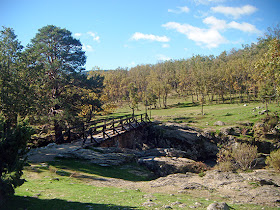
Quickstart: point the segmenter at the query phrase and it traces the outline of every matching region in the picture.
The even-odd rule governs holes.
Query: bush
[[[32,133],[32,129],[27,126],[26,122],[21,121],[19,120],[15,125],[11,125],[11,123],[6,122],[5,118],[0,114],[0,205],[4,202],[5,198],[9,195],[14,194],[14,188],[23,184],[25,180],[21,179],[23,166],[25,161],[24,157],[26,153],[26,146],[27,142],[30,138]]]
[[[234,165],[234,160],[232,156],[232,148],[230,147],[224,147],[226,148],[221,148],[217,154],[217,166],[216,166],[218,170],[223,171],[231,171],[235,170]]]
[[[280,171],[280,149],[279,148],[278,150],[271,152],[270,156],[267,158],[265,163],[269,166],[273,167],[276,170]]]
[[[246,170],[250,169],[254,167],[253,163],[254,163],[258,155],[257,150],[257,146],[250,145],[245,143],[240,143],[242,144],[239,144],[224,148],[220,149],[220,150],[217,155],[217,159],[218,165],[217,163],[217,168],[222,171],[232,171],[237,169]]]
[[[245,143],[241,143],[243,144],[238,144],[237,146],[233,148],[233,153],[232,155],[234,159],[239,166],[242,170],[247,170],[253,168],[253,163],[256,159],[258,156],[258,151],[257,146],[250,145]]]

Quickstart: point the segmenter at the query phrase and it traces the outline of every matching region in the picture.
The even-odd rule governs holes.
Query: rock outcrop
[[[158,176],[165,176],[170,174],[191,172],[198,173],[205,169],[206,166],[203,164],[187,158],[167,157],[155,157],[152,156],[148,157],[138,158],[138,163],[145,166],[151,171],[152,171]]]
[[[171,123],[164,124],[156,125],[151,126],[148,131],[149,133],[149,137],[145,143],[150,148],[156,148],[154,147],[163,148],[173,148],[177,150],[183,151],[185,152],[184,156],[193,160],[203,160],[210,159],[217,156],[218,149],[216,145],[209,136],[197,130],[181,124]]]

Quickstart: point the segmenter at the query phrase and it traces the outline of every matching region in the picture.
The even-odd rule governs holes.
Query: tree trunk
[[[63,142],[62,129],[63,131],[62,127],[56,119],[54,122],[54,124],[55,138],[55,142],[58,144],[64,143]]]

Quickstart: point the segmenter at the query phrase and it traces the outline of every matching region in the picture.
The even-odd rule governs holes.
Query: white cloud
[[[223,30],[227,28],[227,24],[225,20],[221,20],[216,18],[212,16],[208,17],[203,20],[203,23],[210,25],[211,25],[211,27],[212,29]]]
[[[171,58],[165,55],[161,54],[157,54],[156,57],[159,61],[166,61],[171,60]]]
[[[80,33],[75,33],[74,35],[75,37],[79,37],[83,35]]]
[[[208,17],[203,20],[203,23],[210,25],[212,29],[222,30],[229,29],[235,29],[240,30],[244,32],[255,33],[262,33],[253,25],[245,22],[239,23],[235,21],[229,22],[231,23],[226,23],[226,21],[225,20],[221,20],[216,18],[212,16]]]
[[[100,41],[100,37],[96,35],[98,34],[95,33],[90,31],[86,33],[91,36],[93,39],[95,41],[99,43]]]
[[[141,40],[141,39],[153,41],[164,42],[169,42],[170,40],[171,39],[165,36],[158,36],[151,34],[145,34],[138,32],[136,32],[136,34],[135,32],[131,38],[133,40]]]
[[[231,16],[235,19],[237,19],[241,17],[243,15],[248,15],[252,14],[257,11],[257,8],[253,6],[249,5],[246,5],[242,7],[227,7],[223,6],[211,7],[212,12],[221,13],[227,16]]]
[[[93,52],[94,50],[92,46],[91,45],[87,45],[83,44],[82,49],[87,52]]]
[[[238,23],[234,21],[233,21],[229,23],[228,26],[230,28],[236,29],[240,30],[244,32],[255,33],[259,34],[262,32],[260,31],[253,25],[245,22],[239,23]]]
[[[203,29],[187,24],[182,24],[174,22],[169,22],[161,26],[163,26],[168,29],[174,29],[180,33],[186,35],[188,39],[195,41],[196,43],[197,44],[201,46],[206,45],[206,47],[211,48],[215,48],[222,44],[229,42],[221,35],[217,29],[213,28],[207,29]]]
[[[171,46],[168,44],[162,44],[162,48],[169,48]]]
[[[182,7],[176,7],[179,9],[168,9],[168,12],[179,14],[183,13],[187,13],[191,10],[187,7],[186,6]]]

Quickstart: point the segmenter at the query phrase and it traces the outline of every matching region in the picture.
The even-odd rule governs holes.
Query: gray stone
[[[224,126],[226,124],[224,122],[220,121],[216,121],[214,124],[214,125],[219,126]]]
[[[74,159],[87,160],[94,164],[96,164],[102,166],[111,166],[120,165],[131,162],[135,161],[135,157],[133,154],[119,153],[104,153],[105,149],[102,153],[89,149],[75,149],[77,150],[72,150],[64,153],[58,154],[57,157],[65,159]]]
[[[139,158],[137,162],[141,165],[145,165],[148,169],[152,171],[158,176],[165,176],[171,174],[178,173],[195,172],[199,172],[200,169],[198,169],[196,161],[186,158],[181,158],[161,157],[156,157],[150,156],[152,157],[147,157]]]
[[[159,148],[174,148],[167,151],[160,152],[166,155],[164,156],[169,156],[184,157],[189,158],[193,160],[210,158],[216,157],[218,150],[217,145],[211,141],[213,137],[209,136],[209,135],[190,127],[174,123],[168,123],[161,125],[152,125],[151,130],[155,133],[159,133],[156,138],[150,139],[145,143],[153,145]],[[157,155],[150,155],[153,156],[159,156]]]
[[[207,210],[229,210],[230,209],[228,205],[224,202],[220,203],[214,203],[210,204],[207,208]]]

